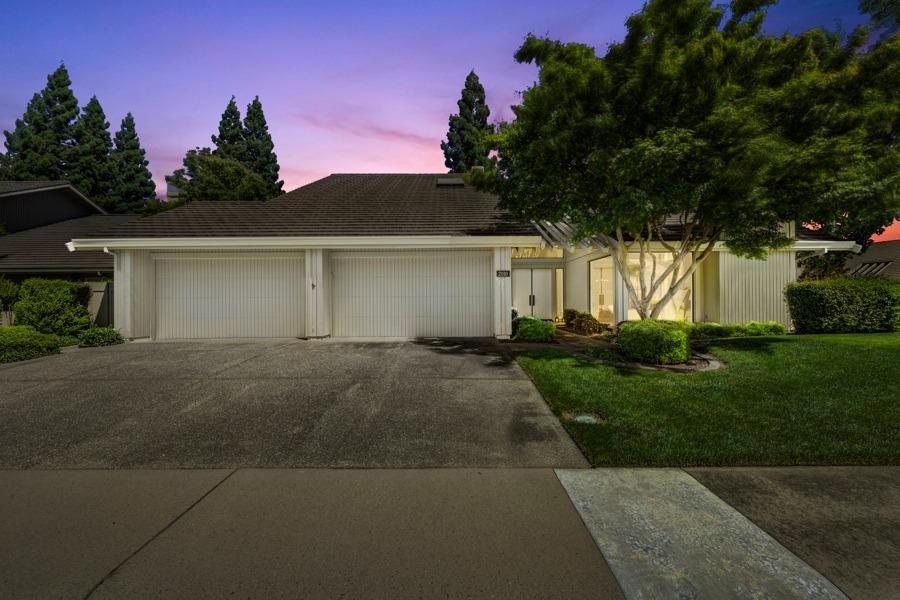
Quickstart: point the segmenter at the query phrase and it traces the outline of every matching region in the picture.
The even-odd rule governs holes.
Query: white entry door
[[[529,315],[539,319],[552,319],[554,315],[554,269],[541,269],[513,268],[512,273],[512,296],[513,306],[521,316]]]
[[[237,255],[217,256],[211,253],[208,257],[165,255],[156,258],[156,339],[303,337],[305,329],[305,278],[304,257],[302,253],[263,253],[249,257]]]
[[[333,311],[332,335],[336,337],[485,337],[493,335],[492,307],[493,301],[492,254],[484,251],[446,251],[335,252],[331,254]]]

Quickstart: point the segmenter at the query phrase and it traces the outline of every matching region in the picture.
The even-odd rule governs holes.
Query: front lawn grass
[[[834,464],[900,464],[900,333],[889,334],[788,336],[726,339],[710,342],[705,349],[722,359],[727,365],[718,371],[685,373],[654,371],[592,363],[566,352],[549,350],[523,353],[517,359],[594,466],[688,466]],[[600,416],[599,424],[572,423],[572,416],[588,413]]]

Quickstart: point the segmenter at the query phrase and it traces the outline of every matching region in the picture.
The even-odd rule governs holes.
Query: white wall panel
[[[407,252],[335,252],[331,254],[333,319],[332,336],[339,337],[472,337],[492,335],[493,286],[492,253],[482,251],[456,251],[445,250],[434,252],[421,251]]]
[[[796,280],[795,253],[791,251],[772,252],[766,260],[754,260],[738,257],[726,252],[719,253],[719,293],[720,297],[719,320],[724,323],[773,320],[789,325],[790,320],[783,294],[786,285]]]
[[[170,255],[155,255],[156,277],[156,337],[160,339],[227,338],[254,337],[303,337],[305,329],[305,273],[303,253],[272,253],[242,257],[236,254],[202,257],[174,254]]]

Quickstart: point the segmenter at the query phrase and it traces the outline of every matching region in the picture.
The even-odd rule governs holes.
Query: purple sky
[[[164,177],[178,167],[187,148],[208,144],[230,95],[234,94],[242,110],[256,93],[261,97],[288,190],[333,172],[432,172],[445,170],[440,145],[466,73],[474,67],[484,83],[494,118],[508,118],[517,93],[534,81],[535,69],[514,63],[512,55],[527,32],[587,43],[600,49],[623,36],[625,18],[640,8],[641,0],[593,1],[499,0],[492,2],[369,1],[279,2],[194,2],[77,2],[0,0],[4,23],[0,57],[0,130],[11,129],[33,93],[44,86],[46,76],[63,60],[68,67],[81,105],[96,93],[115,131],[124,113],[132,111],[159,191],[165,190]],[[857,12],[857,0],[785,0],[770,10],[769,31],[776,34],[820,25],[848,30],[865,21]]]

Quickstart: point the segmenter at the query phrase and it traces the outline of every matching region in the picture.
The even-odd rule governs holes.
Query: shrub
[[[82,330],[90,326],[90,318],[86,307],[91,295],[91,290],[86,284],[61,280],[28,279],[21,285],[19,299],[14,306],[17,324],[31,326],[38,332],[67,336],[75,336]]]
[[[14,282],[0,275],[0,309],[5,315],[9,324],[12,324],[12,308],[19,295],[19,286]]]
[[[78,345],[81,347],[96,347],[113,345],[123,343],[124,340],[119,331],[111,327],[93,327],[81,332],[78,336]]]
[[[598,320],[588,313],[581,313],[576,316],[571,325],[572,329],[579,334],[587,336],[599,333],[603,329],[603,325]]]
[[[573,323],[578,316],[582,313],[575,309],[568,308],[563,310],[563,321],[567,327],[572,327]]]
[[[61,339],[54,335],[40,333],[27,326],[11,326],[0,328],[0,363],[32,359],[52,354],[59,353],[61,345]]]
[[[618,342],[620,350],[628,359],[644,363],[661,364],[674,364],[687,362],[691,355],[688,332],[689,326],[682,322],[649,320],[625,322],[620,326],[618,336]]]
[[[555,324],[551,322],[537,319],[533,317],[528,316],[519,318],[516,334],[514,339],[518,341],[529,342],[549,342],[553,340],[555,329]]]
[[[803,281],[786,286],[785,295],[795,328],[798,333],[858,333],[892,331],[896,317],[897,300],[892,290],[892,284],[886,280],[872,277],[841,277],[832,279]]]
[[[713,322],[701,322],[689,324],[689,331],[691,339],[719,338],[754,336],[783,335],[788,331],[783,324],[772,321],[766,322],[749,322],[745,324],[721,324]]]

